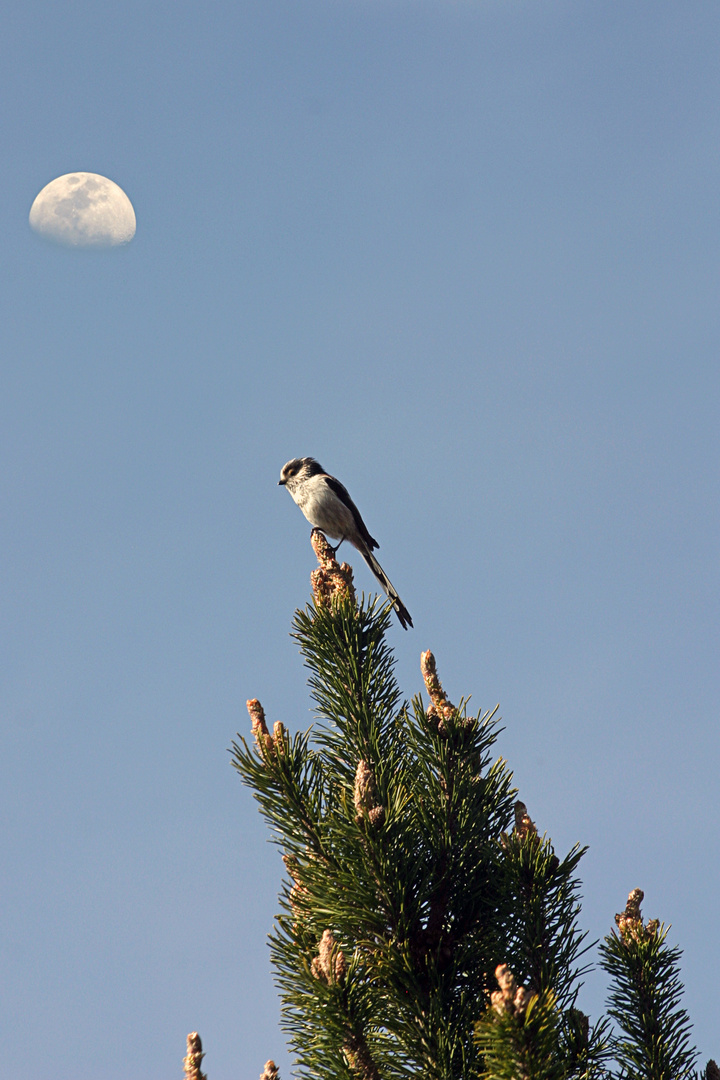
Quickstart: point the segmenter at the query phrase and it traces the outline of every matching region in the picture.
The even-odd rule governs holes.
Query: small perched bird
[[[320,464],[310,457],[292,459],[282,469],[279,485],[285,486],[293,499],[313,527],[319,529],[328,536],[339,541],[334,550],[347,540],[358,550],[390,600],[403,628],[413,627],[412,620],[397,592],[372,552],[380,545],[370,534],[357,508],[345,488],[338,480],[326,473]]]

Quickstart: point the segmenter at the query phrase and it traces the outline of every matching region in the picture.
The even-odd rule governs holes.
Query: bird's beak
[[[281,479],[281,480],[278,481],[278,486],[285,486],[286,482],[286,481]]]

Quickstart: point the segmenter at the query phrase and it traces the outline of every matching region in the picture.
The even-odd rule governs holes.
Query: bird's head
[[[280,486],[287,486],[289,483],[292,487],[294,482],[300,482],[312,476],[322,474],[324,471],[322,467],[314,458],[310,457],[292,459],[283,466],[278,484]]]

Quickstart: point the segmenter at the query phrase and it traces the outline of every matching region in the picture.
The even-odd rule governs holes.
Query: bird
[[[411,616],[372,551],[380,546],[370,534],[357,508],[343,484],[324,470],[317,460],[311,457],[290,459],[282,468],[278,485],[285,487],[310,524],[338,542],[334,553],[346,539],[358,550],[388,597],[404,630],[413,626]]]

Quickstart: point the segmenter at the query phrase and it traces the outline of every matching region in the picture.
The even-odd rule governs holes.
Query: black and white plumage
[[[320,464],[310,457],[292,459],[282,469],[279,485],[285,486],[293,499],[313,527],[319,529],[332,539],[339,541],[335,550],[346,539],[358,550],[390,600],[404,629],[413,626],[412,620],[397,592],[373,554],[373,550],[380,546],[370,534],[357,508],[345,488],[337,479],[326,473]]]

